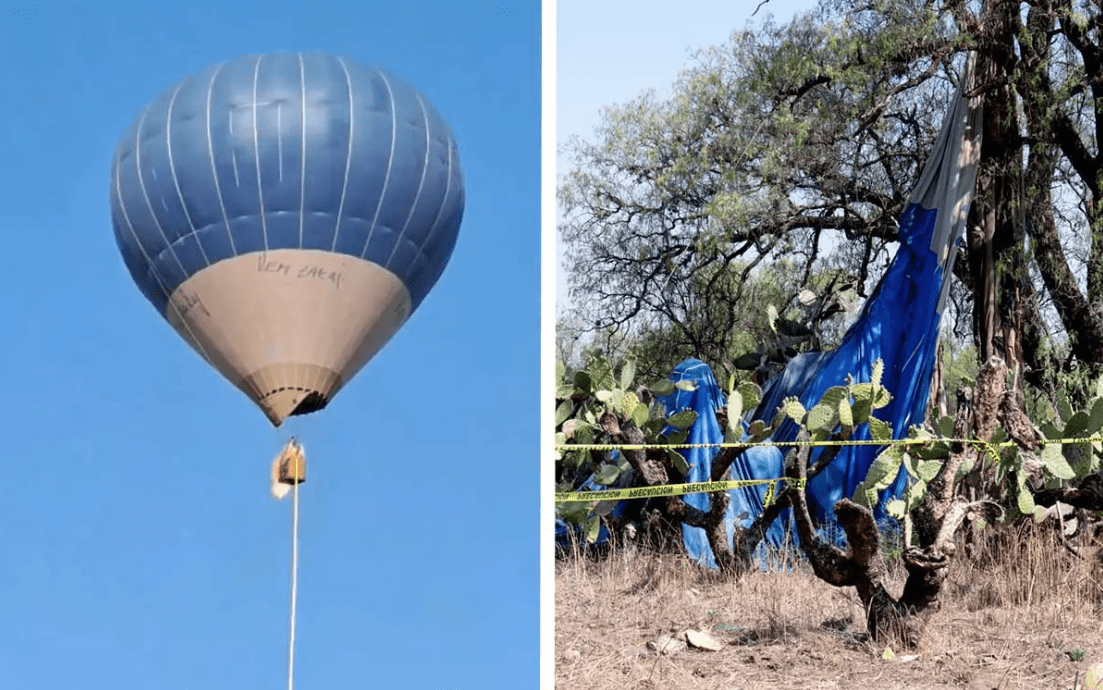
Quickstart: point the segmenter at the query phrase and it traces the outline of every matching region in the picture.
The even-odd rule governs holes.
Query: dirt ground
[[[1098,565],[1075,559],[1056,542],[1032,534],[985,557],[959,557],[951,569],[941,609],[935,613],[918,650],[893,650],[896,659],[885,659],[885,649],[867,640],[863,613],[853,589],[833,588],[801,566],[791,572],[753,572],[737,581],[700,568],[676,552],[659,553],[623,546],[599,559],[575,555],[559,559],[555,571],[555,686],[564,690],[647,690],[875,688],[879,690],[945,688],[1050,690],[1078,688],[1089,664],[1103,661],[1103,576]],[[683,645],[687,629],[705,633],[718,643],[718,652]]]

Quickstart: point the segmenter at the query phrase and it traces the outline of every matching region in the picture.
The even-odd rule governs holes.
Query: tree
[[[896,222],[938,122],[944,100],[908,97],[911,82],[945,70],[942,60],[914,66],[899,58],[894,65],[852,57],[863,50],[917,52],[916,46],[947,43],[934,17],[920,10],[886,28],[879,23],[819,23],[812,14],[784,27],[766,26],[761,33],[741,32],[727,48],[703,52],[698,65],[683,74],[674,97],[662,103],[649,94],[610,112],[596,144],[573,142],[576,165],[561,190],[572,291],[595,326],[635,331],[668,327],[718,367],[740,353],[733,343],[743,314],[755,305],[742,288],[756,273],[785,258],[792,296],[812,283],[822,270],[843,270],[847,276],[834,287],[851,286],[863,296],[889,258],[887,244],[896,239]]]
[[[678,362],[690,357],[705,358],[717,363],[717,372],[723,379],[754,380],[760,383],[779,371],[790,357],[800,351],[832,348],[842,335],[846,318],[853,315],[859,301],[845,271],[834,269],[819,270],[803,287],[795,263],[786,257],[756,269],[738,262],[698,274],[683,289],[688,298],[686,319],[678,324],[657,324],[628,334],[612,325],[584,336],[578,322],[563,318],[560,323],[579,340],[587,340],[611,356],[632,354],[637,360],[639,373],[651,380],[664,378]],[[737,296],[729,302],[697,296],[721,292]]]
[[[1029,4],[1026,23],[1017,29],[1021,58],[1016,67],[1014,86],[1023,103],[1028,161],[1023,177],[1022,207],[1036,265],[1052,303],[1069,338],[1070,354],[1096,372],[1103,363],[1103,178],[1099,146],[1103,122],[1103,11],[1097,3],[1059,0]]]
[[[965,257],[955,268],[962,288],[972,296],[959,305],[975,314],[974,334],[983,359],[998,353],[1032,383],[1052,391],[1055,372],[1080,365],[1096,372],[1103,364],[1103,172],[1098,146],[1103,104],[1103,10],[1089,0],[988,0],[980,12],[961,0],[884,0],[872,3],[835,0],[789,23],[736,32],[728,44],[703,51],[679,79],[669,100],[659,100],[651,93],[609,110],[594,142],[570,142],[574,165],[560,190],[569,275],[583,321],[631,335],[660,330],[696,349],[696,354],[726,369],[739,353],[740,318],[754,307],[741,286],[782,258],[789,260],[794,294],[826,269],[842,270],[861,296],[879,275],[896,239],[896,221],[933,138],[965,49],[978,49],[983,59],[986,114],[983,159]]]

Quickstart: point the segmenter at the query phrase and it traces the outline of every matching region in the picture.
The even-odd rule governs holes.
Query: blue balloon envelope
[[[245,56],[213,66],[166,89],[139,113],[117,147],[112,168],[111,209],[116,240],[124,261],[140,291],[186,342],[279,425],[289,416],[320,410],[386,343],[418,307],[444,271],[455,245],[464,209],[464,183],[456,144],[450,129],[426,97],[390,73],[334,55],[287,53]]]

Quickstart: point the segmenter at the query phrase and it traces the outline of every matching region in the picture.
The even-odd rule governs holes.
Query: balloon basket
[[[296,439],[291,438],[281,451],[276,460],[277,479],[278,483],[289,485],[301,484],[306,478],[306,461],[303,449]]]

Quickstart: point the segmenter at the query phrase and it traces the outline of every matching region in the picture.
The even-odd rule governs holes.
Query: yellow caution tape
[[[734,480],[663,485],[595,491],[571,492],[555,492],[555,503],[572,502],[588,502],[674,496],[699,493],[707,493],[768,484],[772,486],[768,494],[769,499],[773,493],[773,486],[778,482],[784,482],[802,488],[806,480],[786,477],[781,478],[746,480]],[[765,505],[769,505],[772,500],[768,500]]]
[[[828,441],[779,441],[661,444],[558,444],[554,446],[555,450],[588,450],[601,451],[624,450],[680,449],[726,448],[748,449],[752,447],[869,446],[926,445],[939,442],[948,444],[959,443],[972,446],[979,450],[1012,447],[1017,445],[1014,441],[988,442],[972,439],[932,438],[907,438],[883,440],[863,439]],[[1058,444],[1063,445],[1081,443],[1103,442],[1103,435],[1098,436],[1062,439],[1041,439],[1040,443],[1044,445]]]
[[[938,442],[953,444],[959,443],[971,446],[997,460],[995,449],[1016,446],[1015,442],[1009,441],[994,443],[970,439],[954,439],[940,438],[918,439],[909,438],[880,441],[863,439],[842,441],[803,441],[677,444],[556,444],[556,450],[595,450],[600,451],[623,450],[718,448],[747,448],[759,446],[793,447],[806,446],[864,446],[923,445]],[[572,492],[555,492],[555,503],[574,502],[587,502],[673,496],[729,490],[754,486],[770,484],[763,504],[768,507],[775,499],[776,484],[782,481],[802,489],[807,480],[785,477],[780,478],[687,483],[594,491]],[[1103,442],[1103,434],[1098,436],[1062,439],[1041,439],[1043,445]]]

